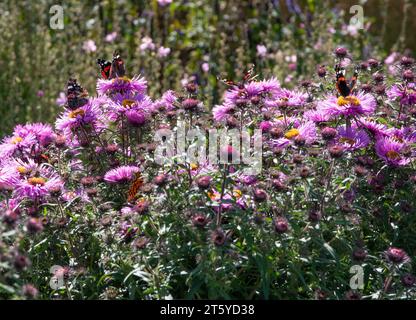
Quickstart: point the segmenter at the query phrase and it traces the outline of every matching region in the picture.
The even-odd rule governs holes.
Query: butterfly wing
[[[97,64],[99,65],[101,72],[102,77],[105,79],[109,79],[110,75],[111,67],[112,67],[112,63],[109,61],[102,59],[97,59]]]
[[[337,64],[335,68],[336,74],[336,87],[338,91],[341,95],[345,97],[349,95],[351,91],[347,83],[345,76],[345,69],[342,68],[338,65]]]
[[[122,60],[120,55],[118,51],[115,51],[113,54],[113,58],[111,64],[109,79],[113,79],[117,77],[123,77],[125,74],[125,70],[124,61]]]
[[[135,179],[132,183],[128,191],[127,200],[129,202],[133,202],[135,199],[136,195],[140,188],[143,184],[143,178],[140,172],[139,171],[136,175]]]
[[[354,71],[354,73],[350,81],[349,86],[351,92],[354,88],[357,82],[359,71],[358,72],[358,67],[356,67]]]

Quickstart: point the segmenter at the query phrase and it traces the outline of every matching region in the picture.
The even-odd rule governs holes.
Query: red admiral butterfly
[[[229,86],[236,87],[240,88],[238,89],[243,89],[245,84],[249,82],[254,81],[257,76],[259,75],[254,75],[254,69],[255,65],[253,64],[249,69],[244,72],[244,75],[241,81],[237,82],[235,82],[232,80],[227,79],[223,78],[216,78],[220,81]]]
[[[122,60],[118,51],[113,52],[113,57],[111,62],[103,59],[97,59],[97,63],[100,67],[101,71],[101,74],[104,79],[113,79],[117,77],[122,77],[126,74],[125,73],[124,61]]]
[[[336,87],[339,93],[344,97],[346,97],[350,95],[357,81],[358,75],[358,68],[355,68],[354,73],[352,77],[348,83],[345,77],[345,69],[338,64],[335,66],[336,78]]]
[[[66,107],[72,110],[74,110],[85,105],[88,101],[88,93],[83,87],[78,84],[76,79],[71,78],[68,80],[67,87],[67,102]]]

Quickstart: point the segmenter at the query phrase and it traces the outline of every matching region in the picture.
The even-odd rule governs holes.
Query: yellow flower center
[[[234,189],[236,190],[233,190],[233,193],[234,197],[238,199],[239,198],[242,196],[242,191],[238,189]]]
[[[17,144],[23,141],[23,138],[19,136],[17,136],[15,137],[10,141],[14,144]]]
[[[195,170],[199,168],[198,164],[194,163],[191,163],[190,166],[191,170]]]
[[[300,133],[298,129],[293,128],[291,129],[290,130],[286,132],[285,137],[288,139],[292,139],[298,136]]]
[[[338,140],[342,143],[346,143],[350,145],[351,146],[355,144],[355,140],[351,138],[345,137],[343,137]]]
[[[393,140],[394,140],[400,143],[403,143],[404,141],[401,137],[397,136],[393,136]]]
[[[19,173],[21,174],[25,174],[29,171],[23,166],[19,166],[16,168]]]
[[[396,160],[400,159],[400,154],[397,152],[393,150],[391,150],[386,153],[387,158],[392,160]]]
[[[122,102],[122,106],[126,108],[130,108],[135,102],[134,100],[128,99],[124,99]]]
[[[353,96],[349,96],[345,97],[341,96],[337,99],[337,104],[340,106],[345,106],[349,104],[355,106],[359,106],[361,102],[360,101],[357,97]]]
[[[207,193],[208,197],[212,200],[215,200],[216,198],[216,197],[215,193],[214,193],[210,191]]]
[[[115,78],[114,77],[113,82],[118,81],[126,83],[128,83],[132,80],[131,79],[125,76],[121,77]]]
[[[82,109],[80,108],[70,112],[69,117],[70,118],[74,119],[75,118],[78,116],[83,116],[85,115],[85,111]]]
[[[28,179],[29,184],[30,184],[34,186],[43,186],[46,182],[47,181],[43,178],[39,177],[32,177]]]

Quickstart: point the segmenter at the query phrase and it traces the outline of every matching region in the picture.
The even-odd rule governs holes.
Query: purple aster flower
[[[84,105],[74,110],[66,110],[56,121],[55,125],[57,129],[64,132],[65,134],[70,135],[72,131],[82,127],[87,127],[91,126],[95,129],[101,129],[105,127],[104,121],[104,117],[102,112],[101,105],[104,101],[100,98],[92,98]]]
[[[14,136],[4,138],[0,146],[0,161],[5,161],[3,160],[10,157],[15,154],[19,154],[23,153],[26,154],[30,154],[31,148],[36,142],[36,137],[33,133],[29,133],[22,137],[16,134],[12,135]]]
[[[221,105],[217,105],[213,108],[212,113],[213,111],[213,116],[215,121],[220,122],[226,120],[229,115],[234,108],[231,104],[225,104]]]
[[[56,100],[56,104],[59,106],[65,106],[67,102],[67,98],[65,92],[60,92]]]
[[[284,137],[276,140],[272,140],[272,144],[274,147],[283,148],[293,143],[298,144],[311,144],[317,140],[316,125],[311,121],[307,121],[298,125],[296,124],[285,132]]]
[[[307,95],[301,92],[294,91],[286,89],[281,89],[281,91],[275,96],[273,100],[270,99],[265,102],[265,105],[269,107],[296,107],[301,106],[306,102],[307,96]]]
[[[363,93],[359,92],[356,96],[339,97],[331,96],[327,97],[324,101],[320,101],[318,104],[318,110],[326,113],[333,118],[341,115],[346,116],[350,116],[371,115],[376,109],[377,103],[373,96],[367,93]]]
[[[344,126],[338,128],[338,135],[336,139],[339,145],[343,146],[344,150],[353,151],[358,149],[365,148],[370,143],[370,139],[366,132],[362,129],[359,129],[354,126],[348,129]]]
[[[178,100],[175,92],[171,90],[168,90],[163,94],[161,98],[155,101],[153,105],[153,110],[156,112],[172,111],[176,109],[175,105],[177,104]]]
[[[52,193],[60,192],[63,190],[64,184],[58,174],[51,169],[44,166],[40,166],[38,172],[37,170],[36,175],[30,175],[21,179],[16,185],[15,192],[16,198],[28,198],[34,200],[38,200],[50,195]]]
[[[389,247],[384,253],[385,256],[388,261],[395,264],[405,263],[410,262],[411,259],[410,258],[404,250],[399,248],[393,247]]]
[[[104,177],[105,181],[112,184],[125,183],[132,181],[135,177],[136,173],[139,172],[139,167],[135,166],[121,166],[107,172]]]
[[[362,117],[358,119],[358,123],[357,124],[359,127],[367,129],[369,132],[375,136],[383,136],[387,135],[387,126],[378,123],[374,120],[369,118],[364,118]]]
[[[143,78],[139,76],[135,76],[131,79],[127,77],[120,77],[108,80],[103,79],[99,79],[97,83],[97,92],[102,95],[104,94],[127,93],[144,93],[147,88],[147,81]]]
[[[24,137],[31,134],[35,135],[36,138],[41,146],[46,147],[55,140],[56,136],[52,128],[49,124],[37,123],[30,123],[32,124],[21,125],[17,125],[14,130],[14,134],[17,136]]]
[[[412,105],[416,104],[416,83],[409,83],[406,85],[400,84],[396,84],[391,87],[387,92],[387,95],[390,100],[399,100],[402,105]]]
[[[105,37],[105,41],[110,43],[114,41],[117,37],[117,32],[113,31],[115,32],[112,32],[106,35]]]
[[[407,145],[392,138],[386,137],[382,137],[384,138],[379,138],[376,142],[375,147],[377,155],[385,161],[388,165],[395,166],[402,166],[407,165],[411,160],[403,155],[403,151],[407,151]]]
[[[159,58],[164,58],[168,56],[170,54],[171,50],[172,49],[168,48],[162,46],[158,48],[157,54]]]
[[[119,121],[124,116],[126,116],[132,125],[141,125],[145,123],[150,116],[151,111],[153,106],[152,102],[149,97],[140,95],[129,98],[131,97],[128,96],[121,100],[120,97],[117,97],[118,102],[110,102],[108,106],[108,118],[112,121]]]
[[[304,117],[308,120],[312,121],[316,123],[320,123],[327,122],[331,119],[331,115],[327,112],[325,112],[321,110],[309,110],[304,113]]]
[[[94,41],[90,39],[84,42],[82,48],[84,51],[88,53],[95,52],[97,49],[96,45]]]
[[[266,57],[267,53],[267,49],[266,46],[260,44],[256,46],[257,54],[260,58],[262,58]]]

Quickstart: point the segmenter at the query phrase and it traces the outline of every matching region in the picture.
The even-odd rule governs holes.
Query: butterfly
[[[336,78],[336,87],[339,93],[344,97],[345,97],[349,96],[354,88],[357,81],[358,75],[358,69],[357,67],[355,68],[354,73],[352,77],[348,83],[345,77],[345,69],[338,64],[335,66]]]
[[[78,84],[76,79],[72,78],[70,78],[67,83],[67,103],[66,105],[69,109],[74,110],[84,105],[88,102],[88,92],[82,86]]]
[[[97,64],[99,65],[101,72],[102,77],[105,79],[113,79],[117,77],[123,77],[125,74],[125,70],[124,61],[122,60],[120,55],[118,51],[117,50],[113,52],[113,57],[111,62],[103,59],[97,59]]]
[[[239,82],[235,82],[235,81],[223,78],[216,78],[220,81],[229,86],[236,87],[240,88],[238,89],[243,89],[246,83],[254,81],[257,77],[259,75],[254,75],[254,69],[255,65],[253,64],[249,69],[244,72],[244,76],[243,77]]]
[[[129,202],[133,202],[139,189],[140,189],[143,184],[143,178],[140,172],[137,172],[135,176],[135,178],[130,187],[128,191],[127,197],[127,201]]]

